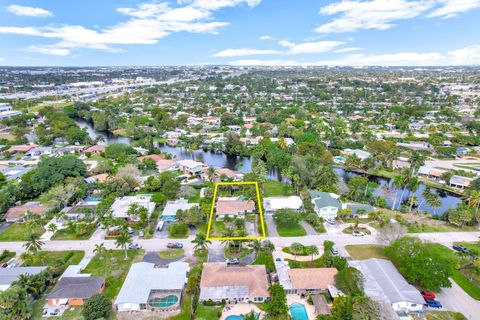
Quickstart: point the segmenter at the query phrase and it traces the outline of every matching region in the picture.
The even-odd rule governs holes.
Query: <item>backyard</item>
[[[285,196],[288,196],[293,194],[291,185],[274,180],[266,180],[264,187],[264,192],[262,195],[262,197]]]

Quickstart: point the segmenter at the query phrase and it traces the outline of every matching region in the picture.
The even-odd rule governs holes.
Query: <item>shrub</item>
[[[112,304],[110,300],[105,296],[101,294],[95,294],[88,299],[84,305],[82,313],[86,320],[93,320],[101,318],[107,319],[111,315],[112,309]]]

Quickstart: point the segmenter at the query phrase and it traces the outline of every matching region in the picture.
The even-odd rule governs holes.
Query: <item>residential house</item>
[[[455,175],[451,177],[449,181],[450,186],[453,187],[461,189],[465,189],[466,188],[471,184],[474,179],[466,177]]]
[[[362,272],[364,279],[364,293],[375,301],[386,302],[390,305],[397,314],[420,313],[423,311],[424,300],[418,289],[408,283],[398,271],[391,261],[382,259],[373,258],[359,261],[350,261],[349,264]]]
[[[18,279],[20,275],[35,275],[45,270],[47,270],[47,266],[38,266],[34,267],[24,267],[4,268],[0,268],[0,292],[7,290],[11,285],[14,282]]]
[[[178,160],[179,169],[185,174],[187,174],[193,176],[199,175],[202,171],[203,167],[203,163],[192,160],[180,160],[179,162]]]
[[[85,149],[84,148],[84,153],[89,153],[93,155],[98,155],[104,152],[105,152],[106,146],[102,145],[93,145],[95,146],[91,146]]]
[[[179,165],[176,161],[167,159],[161,159],[163,160],[158,160],[156,163],[158,172],[162,173],[165,172],[170,171],[174,171],[179,169]]]
[[[146,159],[151,159],[155,161],[156,162],[162,160],[163,160],[163,156],[159,154],[151,154],[153,155],[148,155],[137,157],[137,160],[141,163]]]
[[[469,149],[464,147],[461,147],[456,149],[456,153],[457,157],[463,157],[469,153],[470,151]]]
[[[139,194],[134,196],[125,196],[121,198],[116,199],[110,208],[115,218],[121,218],[121,219],[137,221],[139,217],[132,217],[127,214],[128,210],[131,205],[135,204],[142,207],[147,208],[149,218],[153,212],[155,208],[155,203],[151,201],[153,195],[149,194]]]
[[[214,182],[218,182],[227,180],[236,181],[241,181],[243,178],[243,174],[239,173],[227,168],[220,168],[215,170],[215,173]]]
[[[16,222],[25,221],[28,214],[37,215],[43,217],[47,211],[51,209],[51,207],[46,205],[41,204],[38,202],[28,202],[23,205],[21,205],[9,208],[4,216],[5,222]]]
[[[418,169],[417,174],[417,175],[421,176],[426,177],[432,180],[440,180],[441,176],[447,171],[439,169],[438,169],[428,166],[422,166]]]
[[[372,156],[371,153],[368,152],[363,150],[357,149],[344,149],[343,151],[346,156],[356,155],[359,159],[363,161],[364,160],[371,157]]]
[[[95,204],[89,203],[82,201],[81,201],[74,206],[66,207],[61,211],[67,220],[74,220],[83,219],[87,217],[94,217],[96,208],[98,206]]]
[[[29,145],[16,145],[12,146],[8,149],[6,151],[10,153],[25,153],[33,149],[38,147],[39,146],[35,144],[31,144]]]
[[[421,141],[411,141],[407,143],[397,142],[397,146],[399,146],[407,148],[413,150],[419,150],[432,151],[434,150],[432,145],[430,143]]]
[[[81,276],[75,276],[71,277],[61,277],[51,292],[47,295],[46,299],[49,306],[80,306],[84,304],[86,300],[96,293],[102,293],[105,286],[105,278],[101,277],[95,277],[89,276],[85,277]]]
[[[368,204],[356,203],[344,203],[346,204],[342,204],[342,209],[349,209],[352,217],[365,218],[367,218],[369,213],[373,212],[375,211],[374,207]]]
[[[156,267],[154,263],[141,262],[132,264],[121,289],[115,301],[115,305],[118,311],[122,312],[127,311],[134,311],[158,309],[167,310],[174,310],[180,308],[184,288],[187,282],[187,274],[189,270],[189,263],[181,262],[172,262],[166,267]]]
[[[303,202],[301,198],[297,196],[289,196],[287,197],[267,197],[263,199],[263,207],[265,214],[272,214],[281,209],[288,209],[293,210],[297,212],[303,212]]]
[[[255,205],[254,201],[250,200],[244,200],[237,198],[220,197],[217,201],[215,206],[216,210],[216,218],[219,220],[223,220],[226,216],[233,217],[243,217],[247,213],[253,213],[255,210]]]
[[[258,303],[266,301],[269,297],[268,288],[268,279],[265,265],[252,265],[231,267],[224,263],[204,263],[200,284],[200,294],[199,301],[201,302],[210,300],[219,303],[223,300],[230,302],[251,302]]]
[[[317,215],[325,219],[335,219],[337,216],[339,210],[342,210],[342,205],[339,199],[340,196],[334,193],[320,192],[316,190],[310,190],[310,197],[311,197],[315,212],[317,213]]]
[[[161,219],[165,221],[174,221],[177,219],[176,215],[179,210],[185,211],[190,209],[194,207],[198,207],[200,205],[197,203],[189,203],[188,200],[184,199],[185,198],[180,198],[180,199],[173,201],[168,201],[165,206],[163,210],[161,215]]]

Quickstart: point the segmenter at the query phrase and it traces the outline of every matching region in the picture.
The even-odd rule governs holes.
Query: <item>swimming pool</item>
[[[231,315],[229,316],[228,316],[224,319],[227,320],[243,320],[243,317],[239,315]]]
[[[88,203],[92,203],[99,202],[100,200],[100,198],[94,197],[87,197],[83,200]]]
[[[295,303],[290,306],[290,313],[293,319],[296,320],[308,320],[308,316],[304,305],[299,303]]]
[[[171,295],[161,298],[156,297],[149,301],[149,305],[152,307],[162,308],[163,307],[169,307],[174,305],[178,303],[179,298],[175,295]]]

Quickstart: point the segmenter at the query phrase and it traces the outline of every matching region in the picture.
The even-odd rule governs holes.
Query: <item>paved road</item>
[[[468,319],[480,320],[480,301],[476,301],[467,294],[452,280],[452,288],[443,288],[439,294],[438,293],[437,298],[442,304],[445,310],[456,311],[463,313]]]

